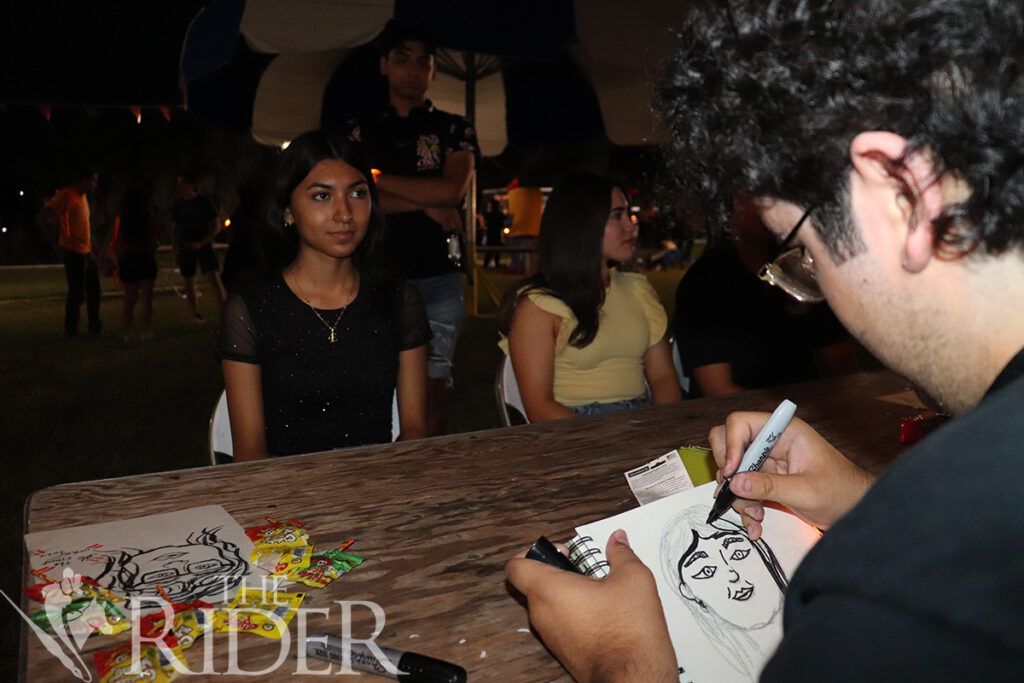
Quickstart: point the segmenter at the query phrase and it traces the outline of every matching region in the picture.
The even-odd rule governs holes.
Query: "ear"
[[[388,62],[386,56],[381,56],[379,63],[380,74],[387,77],[387,70]]]
[[[918,149],[908,153],[907,139],[894,133],[883,131],[870,131],[858,134],[851,143],[850,152],[853,168],[869,201],[877,202],[883,212],[891,217],[896,228],[904,231],[902,262],[904,268],[911,272],[921,272],[934,254],[934,233],[932,222],[942,211],[943,199],[941,186],[936,176],[934,167],[927,155]]]

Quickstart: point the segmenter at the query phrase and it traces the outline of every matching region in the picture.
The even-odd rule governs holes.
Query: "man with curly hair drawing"
[[[827,532],[794,573],[785,598],[783,640],[760,674],[761,681],[1024,680],[1024,557],[1017,546],[1024,530],[1024,317],[1024,4],[1002,0],[781,0],[765,2],[694,0],[680,31],[679,48],[660,86],[660,105],[673,136],[670,148],[683,191],[722,225],[732,196],[754,196],[763,221],[778,240],[780,255],[763,269],[763,277],[804,301],[825,297],[840,320],[876,357],[923,389],[954,418],[876,477],[849,462],[804,422],[793,420],[761,472],[732,478],[737,509],[752,539],[760,536],[764,500],[779,503]],[[596,582],[516,557],[506,568],[510,580],[527,598],[531,621],[545,643],[577,680],[676,681],[676,664],[651,575],[618,532],[609,543],[610,575]],[[768,415],[737,412],[709,435],[722,475],[735,472],[743,449]]]

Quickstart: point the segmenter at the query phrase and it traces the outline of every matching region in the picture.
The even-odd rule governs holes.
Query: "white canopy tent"
[[[252,136],[263,144],[278,145],[306,130],[319,127],[324,91],[336,67],[353,48],[373,40],[394,15],[394,0],[295,0],[285,3],[272,0],[247,0],[239,30],[254,51],[277,54],[264,73],[257,88],[252,119]],[[650,107],[658,65],[671,49],[671,28],[682,11],[678,0],[648,0],[623,11],[621,3],[610,0],[574,0],[577,40],[567,47],[596,90],[608,138],[617,145],[656,144],[665,138]],[[484,155],[498,155],[506,145],[505,100],[501,77],[495,61],[482,78],[474,78],[473,117]],[[466,83],[450,74],[465,66],[465,55],[449,52],[438,58],[442,68],[429,96],[440,109],[466,114]],[[445,69],[443,61],[455,67]]]

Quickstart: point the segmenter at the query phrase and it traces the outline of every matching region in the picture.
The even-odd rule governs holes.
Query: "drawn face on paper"
[[[190,535],[182,545],[168,545],[137,552],[123,552],[111,568],[109,576],[101,576],[112,590],[128,598],[160,597],[163,590],[173,602],[180,603],[217,595],[238,585],[248,570],[248,564],[239,554],[238,548],[232,543],[218,540],[215,529]]]
[[[224,585],[224,578],[237,572],[239,558],[231,558],[219,547],[186,545],[181,546],[168,546],[144,552],[136,555],[122,565],[119,572],[119,579],[127,597],[158,596],[157,586],[161,587],[175,603],[189,601],[201,595],[219,592]]]
[[[683,597],[695,601],[701,608],[712,611],[724,620],[744,629],[757,629],[771,622],[781,607],[780,589],[761,556],[747,536],[739,532],[724,531],[707,525],[705,532],[693,528],[691,545],[680,555],[678,562],[679,589]]]

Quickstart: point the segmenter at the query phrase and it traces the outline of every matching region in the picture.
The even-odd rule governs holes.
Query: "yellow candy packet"
[[[245,531],[254,544],[251,561],[256,566],[274,576],[282,576],[298,568],[308,567],[313,548],[309,540],[309,532],[302,524],[294,520],[280,523],[271,520],[270,524],[249,529]]]
[[[280,639],[305,597],[305,593],[276,593],[254,588],[242,588],[226,608],[217,609],[213,616],[213,630],[219,632],[249,632],[273,639]]]
[[[211,605],[195,600],[196,606],[175,611],[170,633],[177,641],[182,650],[190,648],[198,638],[204,635],[210,628],[202,609],[211,609]],[[146,616],[141,620],[138,628],[144,637],[151,638],[164,631],[165,621],[162,613],[156,613]]]
[[[312,555],[313,547],[309,546],[286,548],[276,548],[256,546],[252,553],[252,564],[267,572],[272,576],[284,576],[291,572],[308,567]]]
[[[245,532],[256,546],[262,546],[268,548],[292,548],[310,545],[308,530],[299,522],[294,520],[287,522],[272,522],[267,525],[250,528]]]

